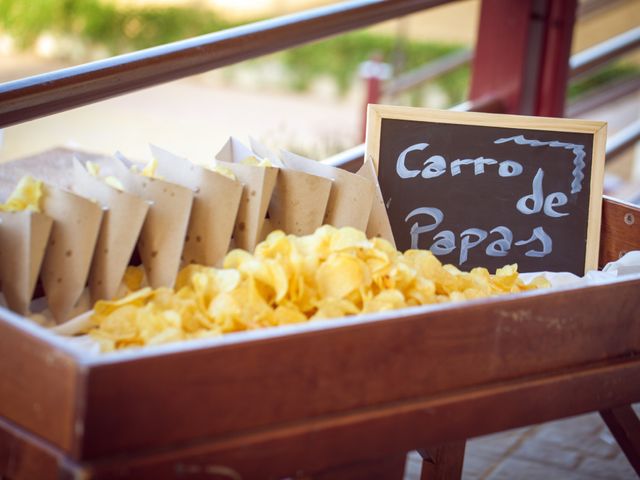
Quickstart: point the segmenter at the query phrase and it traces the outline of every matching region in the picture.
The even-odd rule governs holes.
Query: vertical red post
[[[368,104],[376,104],[380,103],[381,91],[381,81],[379,77],[375,76],[370,76],[365,78],[366,86],[366,97],[363,109],[361,124],[361,141],[365,141],[366,137],[367,113]]]
[[[375,104],[379,103],[382,95],[382,82],[391,76],[391,67],[382,61],[382,56],[378,54],[374,54],[369,61],[362,63],[359,70],[360,77],[365,80],[366,96],[363,110],[361,134],[362,141],[364,141],[366,136],[367,108],[368,104]]]
[[[504,105],[505,113],[554,116],[562,116],[564,112],[564,102],[569,72],[568,67],[577,0],[483,0],[482,4],[470,95],[471,100],[479,101],[498,97]]]
[[[570,69],[569,63],[577,5],[577,0],[553,0],[550,5],[547,32],[543,57],[536,111],[535,115],[544,116],[562,117],[564,113]]]

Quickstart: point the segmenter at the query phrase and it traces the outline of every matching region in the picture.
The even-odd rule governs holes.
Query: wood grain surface
[[[640,398],[640,361],[637,357],[593,366],[582,366],[556,374],[518,378],[511,381],[446,392],[441,395],[371,408],[360,409],[341,415],[330,415],[256,430],[242,434],[232,434],[201,442],[191,442],[143,452],[130,452],[85,463],[85,469],[90,479],[150,479],[159,480],[175,478],[176,472],[197,474],[207,472],[228,472],[227,478],[259,479],[292,476],[307,478],[331,468],[375,461],[384,457],[391,458],[420,446],[454,442],[471,437],[565,417],[599,409],[604,405],[627,404]]]
[[[37,437],[0,418],[0,478],[15,480],[64,480],[78,478],[74,473],[75,468],[68,468],[64,453],[52,447]]]
[[[366,321],[350,326],[209,348],[198,348],[185,344],[183,350],[171,354],[93,364],[88,373],[85,426],[81,458],[90,459],[132,449],[153,448],[290,422],[434,395],[483,384],[554,371],[640,352],[639,296],[640,278],[594,287],[516,296],[422,310],[377,321]]]
[[[69,452],[73,449],[76,436],[75,415],[78,408],[79,382],[77,365],[71,355],[30,332],[20,328],[19,322],[26,322],[0,306],[0,349],[2,356],[0,363],[0,419],[6,419],[32,432]],[[38,328],[30,325],[33,331]]]
[[[611,409],[603,410],[600,413],[603,419],[629,461],[635,470],[637,475],[640,476],[640,420],[631,405],[623,405]]]
[[[604,197],[602,215],[601,238],[599,260],[600,269],[609,262],[617,260],[627,252],[635,250],[640,250],[640,207],[611,197]]]

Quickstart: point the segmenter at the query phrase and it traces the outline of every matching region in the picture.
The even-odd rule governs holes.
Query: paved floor
[[[627,460],[598,414],[589,414],[559,421],[513,430],[471,440],[467,444],[463,473],[463,480],[593,480],[597,479],[622,480],[638,478]],[[421,462],[418,453],[411,453],[408,458],[405,480],[419,479]]]

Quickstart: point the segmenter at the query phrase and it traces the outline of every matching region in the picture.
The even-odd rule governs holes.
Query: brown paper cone
[[[230,137],[223,147],[215,156],[216,160],[227,162],[227,167],[231,169],[244,186],[242,197],[233,236],[235,247],[253,251],[258,242],[262,240],[271,230],[269,226],[265,227],[265,217],[277,179],[278,169],[274,167],[268,167],[245,165],[240,162],[250,156],[261,157],[234,137]]]
[[[288,168],[327,178],[333,180],[332,188],[329,196],[324,220],[324,224],[329,224],[339,228],[349,226],[365,231],[366,229],[374,198],[374,184],[366,178],[286,151],[281,151],[281,162]]]
[[[244,249],[248,251],[253,251],[258,242],[262,239],[263,230],[266,214],[277,179],[278,169],[274,167],[264,167],[245,165],[237,163],[228,163],[227,167],[232,170],[236,177],[243,185],[243,189],[234,230],[235,247]]]
[[[45,184],[43,188],[44,194],[42,211],[53,220],[53,224],[42,266],[41,277],[48,304],[56,322],[60,323],[68,318],[85,287],[101,223],[103,212],[102,207],[97,203],[70,192]]]
[[[81,334],[86,333],[95,325],[92,319],[94,312],[93,310],[88,310],[76,316],[64,323],[50,328],[50,331],[63,336],[75,336]]]
[[[365,159],[361,168],[356,173],[372,182],[375,188],[375,194],[369,219],[366,230],[366,233],[369,238],[378,237],[388,240],[395,248],[395,242],[388,215],[379,184],[374,164],[371,157]]]
[[[152,288],[165,287],[173,287],[179,268],[188,224],[193,201],[193,190],[161,179],[147,177],[131,172],[119,159],[113,159],[110,167],[118,179],[123,183],[125,190],[150,202],[150,206],[139,237],[138,248],[149,284]]]
[[[312,234],[323,222],[332,186],[332,180],[319,176],[284,168],[279,171],[277,181],[269,207],[269,212],[272,228],[283,230],[286,234],[305,235]]]
[[[273,224],[270,218],[265,218],[262,229],[262,231],[259,237],[259,241],[258,243],[262,241],[272,232],[277,229],[273,226]]]
[[[184,264],[195,263],[211,266],[220,265],[229,247],[241,199],[243,188],[242,183],[192,163],[188,160],[173,154],[151,144],[151,152],[158,162],[158,173],[165,178],[191,189],[195,192],[183,253]]]
[[[263,229],[263,238],[271,231],[279,229],[288,234],[303,235],[311,234],[322,225],[331,189],[332,180],[319,176],[296,170],[285,169],[281,161],[274,152],[257,140],[250,137],[251,150],[257,157],[269,159],[276,166],[281,168],[269,207],[269,217]]]
[[[119,190],[109,186],[104,181],[89,174],[85,167],[75,158],[73,164],[73,190],[82,196],[94,198],[105,207],[101,229],[98,238],[89,276],[89,286],[92,302],[102,299],[113,299],[117,293],[142,228],[149,207],[148,202],[139,197]]]
[[[29,313],[29,307],[42,262],[52,226],[52,220],[44,214],[30,211],[20,212],[0,212],[0,282],[7,305],[10,309],[25,316]]]

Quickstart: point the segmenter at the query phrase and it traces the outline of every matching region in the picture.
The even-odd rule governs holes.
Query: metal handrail
[[[0,128],[138,90],[278,51],[444,4],[453,0],[354,0],[267,20],[82,65],[10,82],[0,85]]]
[[[573,78],[584,74],[636,48],[640,47],[640,26],[609,39],[572,56],[570,60],[570,71]]]
[[[638,120],[626,127],[608,139],[606,146],[606,158],[608,162],[640,141],[640,120]]]
[[[570,77],[578,77],[640,46],[640,27],[634,29],[612,38],[580,53],[573,55],[570,59]],[[392,98],[405,91],[409,90],[449,72],[470,62],[473,57],[473,52],[469,50],[461,50],[436,60],[406,73],[388,82],[384,88],[383,95]]]
[[[607,83],[575,99],[567,105],[565,112],[565,116],[570,118],[578,116],[602,106],[610,102],[634,93],[640,89],[640,73],[627,78]]]
[[[336,167],[342,168],[351,171],[357,170],[360,166],[365,154],[365,144],[363,143],[325,159],[323,163]],[[497,98],[488,98],[476,101],[467,101],[453,107],[449,110],[462,112],[469,111],[492,113],[500,113],[504,112],[504,106],[501,100]]]
[[[387,83],[384,88],[383,95],[392,98],[405,91],[409,90],[469,63],[473,56],[473,51],[464,49],[454,52],[401,75]]]

